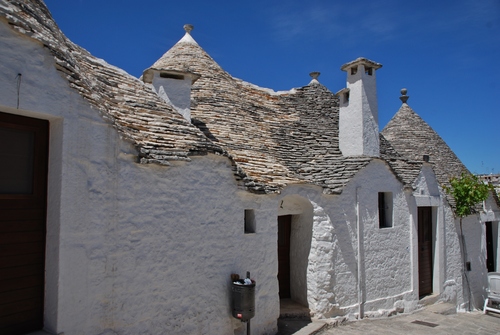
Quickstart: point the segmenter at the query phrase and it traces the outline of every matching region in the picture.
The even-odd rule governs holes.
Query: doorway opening
[[[0,333],[8,335],[26,333],[42,329],[43,325],[45,278],[46,211],[49,121],[0,112],[0,182],[0,251],[0,307],[0,319],[4,320],[0,326]]]
[[[285,215],[283,216],[278,216],[278,273],[279,291],[279,295],[280,299],[291,299],[290,284],[290,236],[292,216],[290,215]]]
[[[309,261],[309,254],[311,246],[313,219],[313,207],[309,200],[297,195],[287,195],[281,202],[278,211],[278,216],[277,220],[278,228],[277,244],[278,262],[278,280],[281,315],[309,318],[309,309],[307,284],[308,280],[307,274]]]
[[[498,222],[485,222],[486,234],[486,263],[488,272],[496,272],[498,259],[497,251],[498,245],[497,247],[498,231]]]
[[[434,266],[433,259],[433,255],[434,243],[432,207],[418,207],[418,254],[419,286],[419,298],[433,294],[433,270]]]

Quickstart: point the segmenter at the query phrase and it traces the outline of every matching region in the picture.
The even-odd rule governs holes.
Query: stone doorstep
[[[312,335],[319,334],[320,332],[328,327],[328,325],[325,321],[319,320],[314,320],[306,326],[302,328],[298,331],[293,334],[294,335]]]
[[[311,320],[309,308],[305,307],[290,299],[280,299],[280,319],[298,319]]]
[[[438,301],[439,297],[439,295],[437,294],[431,294],[433,295],[429,295],[422,298],[418,301],[418,304],[425,307],[425,306],[434,305]]]

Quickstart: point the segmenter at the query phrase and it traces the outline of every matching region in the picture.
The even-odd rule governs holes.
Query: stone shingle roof
[[[222,69],[190,36],[186,35],[154,64],[151,68],[173,71],[196,73],[201,76],[193,85],[191,93],[192,101],[191,111],[192,121],[213,141],[222,145],[236,164],[238,177],[244,182],[246,187],[256,192],[275,192],[287,184],[300,183],[312,183],[323,187],[325,193],[340,193],[343,187],[359,169],[365,167],[372,159],[367,157],[353,158],[342,157],[338,145],[338,98],[325,87],[314,80],[307,86],[286,92],[276,92],[258,87],[234,78]]]
[[[460,175],[462,171],[467,171],[466,167],[438,134],[418,115],[410,108],[408,104],[403,104],[399,110],[382,131],[383,136],[386,138],[398,153],[407,158],[414,161],[421,161],[424,155],[430,155],[430,162],[433,166],[437,177],[441,184],[447,183],[451,177]]]
[[[413,161],[406,158],[399,154],[387,139],[380,133],[380,152],[381,158],[385,159],[395,174],[406,187],[410,187],[414,188],[414,183],[420,172],[423,164],[422,161]]]
[[[58,69],[71,86],[114,126],[124,138],[130,141],[137,147],[140,162],[167,165],[173,160],[190,160],[189,156],[213,153],[225,155],[233,162],[234,173],[241,186],[250,191],[258,193],[273,193],[290,184],[307,183],[321,186],[325,193],[340,193],[347,182],[361,169],[368,165],[372,159],[368,157],[345,158],[341,155],[338,145],[338,97],[314,79],[309,85],[286,92],[276,92],[258,87],[234,78],[221,68],[190,36],[186,36],[156,62],[151,69],[187,72],[200,77],[192,86],[192,125],[152,91],[150,85],[91,55],[85,50],[69,41],[60,31],[43,3],[38,0],[12,1],[0,0],[0,13],[15,30],[40,42],[52,53]],[[397,156],[397,151],[384,141],[383,156],[401,181],[408,185],[413,181],[419,166]]]
[[[85,50],[68,40],[59,29],[42,1],[37,0],[15,1],[0,0],[0,15],[5,18],[11,27],[17,31],[38,41],[53,55],[57,70],[68,80],[70,87],[74,89],[108,120],[120,133],[124,138],[134,143],[140,153],[140,160],[145,163],[150,162],[165,164],[173,160],[189,160],[188,155],[211,152],[222,152],[222,149],[209,140],[195,127],[185,120],[138,79],[115,67],[108,64],[102,60],[94,57]]]
[[[399,110],[382,131],[382,134],[397,152],[410,161],[422,161],[424,155],[428,155],[437,179],[441,185],[449,185],[449,181],[451,177],[460,175],[464,171],[468,171],[466,167],[438,134],[418,115],[410,108],[408,104],[404,103]],[[453,205],[455,201],[448,196],[449,202]]]

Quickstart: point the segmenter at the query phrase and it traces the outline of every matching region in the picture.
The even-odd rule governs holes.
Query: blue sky
[[[500,173],[500,109],[498,99],[500,95],[500,0],[448,0],[420,1],[380,0],[347,1],[325,0],[252,1],[186,0],[180,1],[138,0],[45,0],[60,28],[73,41],[97,56],[137,77],[183,36],[183,24],[190,23],[194,25],[192,36],[222,67],[233,76],[263,87],[281,90],[307,85],[310,81],[309,72],[320,71],[319,81],[334,93],[345,87],[346,75],[340,69],[341,65],[362,56],[383,64],[377,75],[380,128],[384,127],[401,106],[399,98],[401,88],[407,88],[410,98],[408,103],[448,144],[473,173]]]

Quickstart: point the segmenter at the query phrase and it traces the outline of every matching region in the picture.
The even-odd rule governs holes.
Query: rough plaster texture
[[[256,333],[274,333],[279,312],[276,276],[277,271],[276,240],[276,205],[271,222],[260,217],[270,217],[266,211],[256,213],[257,234],[244,235],[243,218],[250,194],[238,191],[228,159],[217,156],[208,156],[169,168],[135,164],[137,152],[119,138],[118,133],[111,127],[73,91],[54,68],[52,59],[40,45],[18,37],[0,24],[2,50],[0,66],[0,99],[5,111],[49,119],[51,124],[47,251],[46,305],[45,326],[48,331],[68,334],[141,333],[196,334],[237,333],[244,333],[243,325],[232,320],[229,307],[229,274],[250,271],[257,282],[256,311],[253,328]],[[12,109],[16,104],[16,73],[22,73],[20,107],[30,112]],[[259,201],[252,201],[253,207],[258,207]]]
[[[307,301],[312,313],[319,317],[329,317],[357,311],[358,302],[358,289],[362,292],[362,303],[372,309],[392,309],[396,301],[416,299],[411,284],[411,227],[409,213],[408,196],[402,191],[402,185],[392,174],[385,163],[375,160],[350,181],[341,196],[325,196],[316,189],[296,186],[287,188],[283,193],[283,213],[296,214],[292,222],[291,261],[298,271],[293,273],[292,286],[296,286],[298,293],[291,293],[293,298],[303,303],[304,286],[301,280],[295,278],[304,278],[304,269],[302,257],[308,253],[304,250],[310,245],[306,278],[307,282]],[[378,192],[394,192],[394,227],[380,230],[378,222]],[[362,233],[361,254],[363,264],[361,285],[358,287],[358,257],[356,199],[358,199],[361,208],[359,220]],[[294,234],[301,235],[302,244],[294,243]],[[306,229],[302,228],[312,226],[312,234]],[[304,208],[302,212],[296,208]]]

